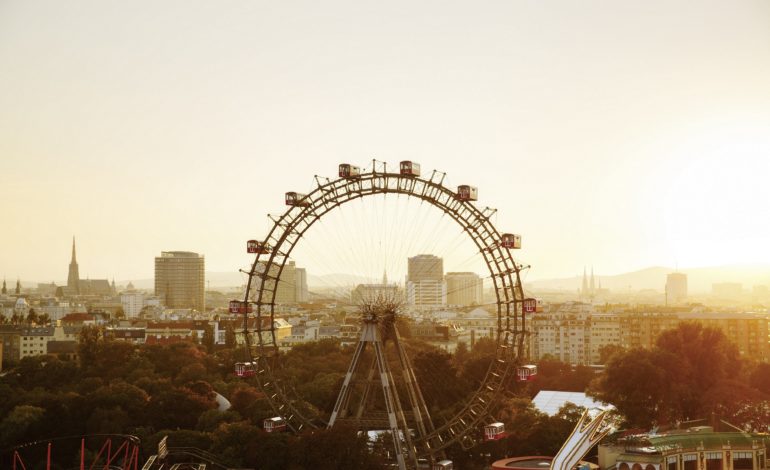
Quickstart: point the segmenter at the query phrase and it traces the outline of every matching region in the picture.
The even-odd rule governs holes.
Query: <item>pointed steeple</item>
[[[593,265],[591,270],[590,287],[590,294],[592,297],[595,293],[595,281]]]
[[[68,290],[72,293],[76,294],[80,294],[80,285],[79,270],[76,258],[76,253],[75,238],[73,235],[72,246],[72,250],[71,261],[69,267],[67,284]]]
[[[17,279],[16,288],[15,287],[15,292],[17,295],[21,293],[21,288],[20,279]]]
[[[387,285],[388,281],[387,277],[387,273],[385,269],[383,272],[382,285]]]
[[[582,284],[581,295],[585,296],[588,295],[588,282],[586,270],[586,268],[584,265],[584,270]]]
[[[2,293],[3,295],[7,294],[7,290],[6,281],[4,277],[3,281],[1,294]]]

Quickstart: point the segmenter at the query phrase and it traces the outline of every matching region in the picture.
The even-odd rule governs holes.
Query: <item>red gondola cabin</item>
[[[339,164],[339,177],[344,178],[358,178],[360,175],[360,168],[349,164]]]
[[[477,188],[472,186],[466,185],[458,186],[457,194],[456,195],[457,199],[464,201],[478,201],[478,192]]]
[[[281,417],[274,417],[263,420],[263,427],[264,431],[269,433],[274,432],[284,432],[287,428],[287,424],[285,420]]]
[[[505,248],[512,249],[521,249],[521,236],[517,234],[511,234],[507,233],[502,235],[501,240],[501,246]]]
[[[239,362],[235,364],[235,375],[238,377],[250,377],[256,375],[256,364],[251,362]]]
[[[505,437],[506,435],[504,423],[500,422],[496,422],[489,425],[484,426],[484,441],[492,441],[499,440]]]
[[[231,300],[229,303],[229,313],[237,314],[244,313],[252,313],[252,308],[249,303],[237,300]]]
[[[517,368],[517,377],[518,381],[530,381],[534,380],[537,375],[537,366],[532,364],[528,365],[524,365]]]
[[[266,254],[270,252],[269,246],[260,241],[254,240],[247,240],[247,252],[251,254]]]
[[[523,302],[523,309],[524,313],[536,313],[537,311],[537,299],[533,298],[526,298]]]
[[[420,166],[418,163],[410,161],[400,161],[400,174],[406,176],[420,176]]]
[[[307,198],[307,195],[295,192],[286,192],[285,195],[285,199],[286,205],[290,206],[309,207],[310,203]]]

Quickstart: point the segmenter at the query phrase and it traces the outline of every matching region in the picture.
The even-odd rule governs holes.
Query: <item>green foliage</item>
[[[382,462],[369,452],[365,434],[357,435],[356,430],[340,428],[332,430],[317,430],[311,433],[305,434],[292,445],[292,451],[289,457],[290,468],[299,468],[323,470],[348,469],[370,469],[381,468]]]
[[[91,325],[87,325],[82,328],[79,333],[78,344],[78,354],[81,365],[85,368],[91,367],[97,360],[100,356],[100,354],[104,340],[103,339],[102,330],[98,327]]]
[[[214,328],[209,324],[207,324],[204,329],[202,340],[202,344],[205,348],[208,353],[210,354],[214,352],[215,346]]]
[[[242,421],[241,415],[235,411],[230,410],[226,411],[220,411],[217,409],[212,409],[206,411],[200,415],[196,427],[196,431],[207,432],[213,432],[222,424]]]
[[[740,357],[736,348],[720,330],[703,326],[693,322],[686,322],[673,329],[663,332],[652,350],[630,350],[613,355],[607,365],[604,376],[595,385],[594,394],[604,401],[614,404],[625,417],[629,426],[642,427],[707,417],[713,414],[747,429],[760,429],[765,425],[751,418],[746,409],[756,409],[761,396],[767,392],[754,387],[763,384],[764,368],[755,368],[756,376],[748,377],[746,363]]]
[[[18,442],[21,442],[35,434],[36,426],[41,423],[45,410],[40,407],[25,405],[21,405],[14,408],[0,423],[0,444],[4,447],[10,446]]]
[[[234,348],[236,345],[236,336],[232,324],[228,323],[225,330],[225,346],[228,348]]]

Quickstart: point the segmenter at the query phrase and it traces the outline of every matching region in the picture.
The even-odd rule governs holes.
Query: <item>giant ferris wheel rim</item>
[[[249,272],[249,279],[244,296],[244,303],[256,305],[255,315],[250,315],[249,308],[244,313],[243,331],[247,350],[252,362],[258,363],[257,382],[275,413],[286,418],[288,426],[297,433],[307,427],[317,427],[319,423],[304,416],[294,403],[299,398],[277,384],[274,375],[274,365],[269,358],[277,355],[278,347],[275,336],[275,298],[278,280],[291,253],[307,230],[328,213],[351,201],[373,195],[394,193],[418,198],[450,216],[474,242],[488,269],[495,293],[497,310],[497,343],[495,358],[476,392],[467,401],[464,408],[444,425],[438,428],[420,444],[431,451],[441,450],[456,442],[467,443],[471,433],[488,415],[493,402],[499,395],[516,360],[523,352],[523,341],[526,334],[522,302],[524,298],[519,274],[522,266],[515,261],[509,249],[500,244],[501,235],[490,219],[495,210],[488,208],[480,209],[471,201],[457,199],[456,192],[444,186],[444,173],[433,171],[429,178],[383,171],[378,173],[374,164],[372,171],[354,176],[334,179],[315,177],[316,187],[300,199],[301,204],[291,206],[279,217],[270,216],[273,224],[262,244],[271,248],[268,253],[258,253]],[[256,329],[249,331],[250,319],[256,320]],[[256,345],[252,343],[252,334],[257,334]],[[268,330],[268,342],[263,337]]]

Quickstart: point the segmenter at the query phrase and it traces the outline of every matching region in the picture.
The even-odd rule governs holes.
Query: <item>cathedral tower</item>
[[[72,250],[71,261],[69,265],[69,268],[67,284],[68,289],[71,293],[80,294],[79,289],[79,271],[76,256],[75,239],[73,235]]]

